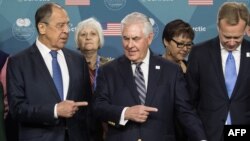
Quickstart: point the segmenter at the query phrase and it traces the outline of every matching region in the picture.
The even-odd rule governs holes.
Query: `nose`
[[[91,36],[88,32],[86,35],[86,39],[90,39],[91,37]]]
[[[134,45],[133,40],[130,39],[128,42],[128,48],[132,48]]]
[[[63,32],[65,33],[69,33],[70,29],[70,27],[68,25],[63,27]]]
[[[232,46],[236,45],[236,40],[234,39],[230,39],[228,42],[229,45]]]
[[[187,52],[188,50],[188,46],[185,45],[182,49],[184,49],[182,50]]]

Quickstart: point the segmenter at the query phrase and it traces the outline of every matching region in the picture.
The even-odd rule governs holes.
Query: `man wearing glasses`
[[[87,122],[87,108],[90,92],[88,69],[85,59],[80,55],[64,47],[69,37],[69,27],[68,29],[69,18],[66,11],[60,6],[54,3],[47,3],[39,8],[35,15],[36,26],[38,33],[38,37],[36,41],[32,46],[21,52],[9,58],[7,73],[7,84],[9,100],[10,111],[13,116],[19,123],[19,141],[77,141],[81,140],[84,141],[88,140],[86,120]]]
[[[194,46],[189,56],[187,73],[186,77],[188,82],[190,93],[193,99],[193,102],[197,108],[200,117],[205,127],[208,138],[209,141],[223,141],[223,133],[224,125],[241,125],[250,124],[249,107],[250,109],[250,75],[249,71],[250,67],[250,43],[243,38],[248,21],[248,9],[246,5],[242,3],[230,2],[225,2],[220,8],[218,14],[217,21],[218,37],[209,40]]]

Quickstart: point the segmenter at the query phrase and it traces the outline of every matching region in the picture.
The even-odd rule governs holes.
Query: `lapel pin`
[[[156,67],[155,65],[155,69],[159,70],[160,68],[161,67],[157,65]]]
[[[246,52],[246,57],[250,57],[250,52]]]

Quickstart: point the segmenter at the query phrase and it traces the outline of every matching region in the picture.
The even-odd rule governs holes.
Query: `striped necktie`
[[[145,82],[144,78],[143,73],[140,66],[141,66],[142,62],[138,63],[136,65],[134,76],[137,89],[138,93],[139,93],[139,97],[141,104],[145,104],[146,94],[147,90],[146,92]]]

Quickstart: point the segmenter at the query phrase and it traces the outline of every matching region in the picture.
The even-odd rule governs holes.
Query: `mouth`
[[[93,43],[85,43],[85,45],[88,45]]]
[[[67,42],[68,38],[60,38],[62,42]]]

